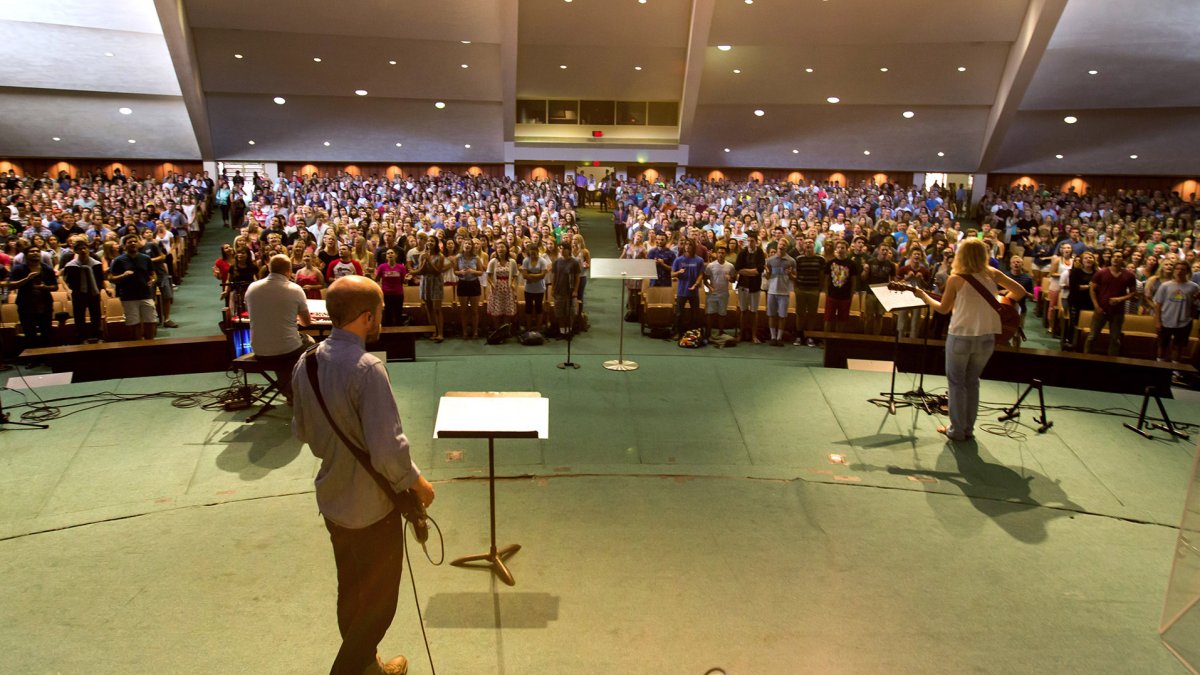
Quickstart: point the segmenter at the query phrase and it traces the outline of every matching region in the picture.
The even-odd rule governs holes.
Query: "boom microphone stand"
[[[566,360],[562,363],[557,364],[557,368],[562,369],[572,368],[573,369],[579,369],[580,365],[571,361],[571,349],[574,332],[573,326],[574,322],[576,297],[572,296],[569,301],[571,304],[568,321],[567,348]]]

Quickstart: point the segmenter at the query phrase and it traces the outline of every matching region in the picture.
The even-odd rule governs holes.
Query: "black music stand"
[[[435,427],[435,438],[488,438],[489,465],[490,548],[488,552],[461,557],[450,562],[455,566],[478,566],[471,564],[482,562],[509,586],[515,586],[515,579],[504,563],[505,559],[521,549],[519,543],[498,548],[496,542],[494,445],[495,438],[548,438],[548,400],[536,392],[448,392],[440,401]]]
[[[887,284],[877,284],[869,287],[886,311],[891,312],[902,309],[913,309],[918,307],[925,306],[925,302],[909,291],[902,291],[890,290]],[[893,348],[891,375],[891,384],[888,392],[881,392],[879,398],[870,398],[868,402],[888,409],[889,414],[895,415],[897,408],[913,406],[912,402],[905,400],[903,395],[897,395],[895,391],[895,383],[898,366],[900,330],[897,324]]]

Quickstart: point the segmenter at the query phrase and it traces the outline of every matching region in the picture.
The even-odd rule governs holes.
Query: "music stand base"
[[[886,407],[890,415],[895,415],[898,407],[911,407],[914,403],[907,401],[898,399],[895,394],[884,392],[880,394],[884,397],[868,399],[868,402],[877,406]]]
[[[521,547],[518,543],[500,549],[492,548],[488,553],[465,556],[452,561],[450,565],[462,567],[489,567],[506,585],[515,586],[515,579],[504,563],[504,559],[518,552]],[[483,562],[487,565],[471,564]]]
[[[579,369],[580,365],[569,361],[557,364],[557,368],[562,369],[570,368]]]
[[[603,362],[603,367],[609,370],[626,372],[635,370],[639,368],[639,366],[636,362],[618,359],[619,360],[611,360]]]

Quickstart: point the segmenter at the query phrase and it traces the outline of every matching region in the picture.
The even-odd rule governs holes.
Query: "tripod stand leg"
[[[1152,435],[1142,429],[1146,426],[1146,414],[1150,398],[1153,392],[1153,388],[1148,387],[1145,392],[1140,412],[1136,426],[1128,423],[1123,424],[1126,428],[1137,433],[1147,439],[1153,439]]]
[[[1176,429],[1169,417],[1161,398],[1156,393],[1154,397],[1163,419],[1164,424],[1150,424],[1151,427],[1164,431],[1177,438],[1181,438],[1186,440],[1190,439],[1189,435]]]
[[[1041,381],[1034,379],[1032,385],[1037,387],[1040,411],[1040,417],[1035,418],[1035,421],[1039,423],[1038,433],[1044,433],[1053,426],[1053,422],[1048,420],[1044,398],[1043,385]]]

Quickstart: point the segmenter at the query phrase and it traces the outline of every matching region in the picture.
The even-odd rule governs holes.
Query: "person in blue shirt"
[[[668,247],[666,235],[661,233],[655,236],[655,246],[648,251],[647,258],[655,261],[658,278],[650,280],[650,286],[659,287],[669,287],[671,283],[671,273],[673,269],[673,263],[676,257],[675,253]]]
[[[687,238],[682,245],[683,254],[673,259],[671,277],[677,281],[675,312],[674,340],[679,340],[686,326],[697,325],[700,310],[698,288],[703,279],[705,260],[696,254],[695,242]],[[689,315],[686,325],[682,317],[685,305],[690,307]]]

